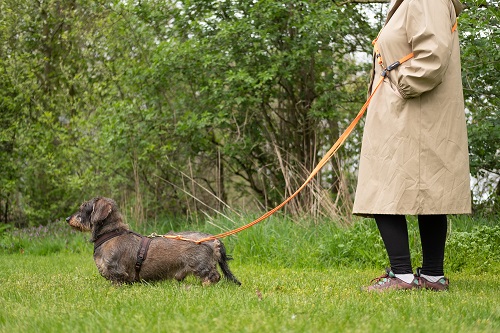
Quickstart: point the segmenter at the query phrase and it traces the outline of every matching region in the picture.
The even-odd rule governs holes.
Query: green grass
[[[224,281],[214,286],[203,287],[192,278],[181,283],[170,281],[153,284],[140,284],[118,287],[113,286],[98,275],[91,257],[74,254],[61,254],[46,256],[24,255],[4,255],[0,257],[0,303],[3,309],[0,313],[0,332],[242,332],[375,332],[386,331],[423,332],[497,332],[500,328],[500,312],[498,300],[500,281],[498,274],[487,273],[472,276],[466,273],[449,274],[452,284],[451,291],[440,293],[424,291],[412,292],[393,292],[381,295],[363,293],[359,287],[381,272],[376,270],[322,269],[301,269],[239,264],[232,265],[233,272],[244,282],[241,287]]]
[[[369,294],[361,291],[360,287],[369,283],[370,279],[381,274],[387,259],[373,223],[361,221],[351,228],[343,229],[327,223],[316,225],[275,218],[224,241],[235,259],[229,265],[243,284],[239,287],[225,280],[214,286],[204,287],[192,277],[181,283],[173,281],[117,287],[100,277],[92,259],[92,244],[87,242],[88,236],[71,232],[61,225],[45,231],[39,229],[18,233],[4,233],[0,239],[0,332],[280,332],[500,332],[500,326],[500,248],[500,229],[495,221],[454,220],[447,250],[446,273],[451,282],[450,291],[439,293],[426,291],[394,292],[382,294]],[[410,233],[415,263],[419,261],[417,227],[411,222]],[[212,225],[185,228],[214,232]],[[160,225],[156,225],[154,231],[165,232]]]

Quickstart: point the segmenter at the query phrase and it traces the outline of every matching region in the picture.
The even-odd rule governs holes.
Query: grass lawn
[[[436,293],[428,291],[394,292],[382,294],[370,294],[360,291],[360,286],[368,283],[371,278],[381,274],[381,270],[329,268],[288,268],[278,265],[247,263],[243,260],[236,260],[230,263],[234,273],[243,283],[241,287],[225,281],[213,286],[203,287],[192,277],[181,283],[172,281],[116,287],[99,276],[89,251],[88,253],[56,253],[47,255],[19,254],[0,254],[0,332],[239,332],[500,332],[500,275],[491,272],[478,275],[464,271],[449,273],[451,284],[449,292]]]

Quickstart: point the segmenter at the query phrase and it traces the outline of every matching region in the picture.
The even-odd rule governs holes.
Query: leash
[[[372,43],[374,46],[374,52],[379,64],[382,66],[382,71],[379,79],[375,86],[372,90],[370,95],[356,116],[346,129],[320,161],[305,181],[296,191],[280,204],[253,221],[245,225],[235,229],[222,233],[197,240],[186,238],[179,235],[162,235],[159,237],[193,242],[197,244],[213,240],[227,237],[233,235],[249,228],[263,221],[278,211],[299,194],[333,156],[347,139],[366,111],[373,97],[387,76],[389,72],[395,69],[415,56],[414,53],[410,53],[386,67],[384,66],[382,57],[377,44],[378,39],[382,30],[381,30],[376,38]],[[456,31],[458,26],[458,19],[451,29],[452,33]]]
[[[349,136],[364,114],[373,96],[387,75],[387,72],[396,68],[412,57],[405,57],[390,65],[380,78],[378,82],[365,103],[354,119],[330,149],[320,161],[305,181],[296,191],[280,204],[253,221],[245,225],[235,229],[222,233],[197,240],[186,238],[179,235],[162,235],[158,237],[194,242],[198,244],[209,241],[222,238],[233,235],[249,228],[263,221],[278,211],[299,194],[316,175],[321,169],[334,155]]]

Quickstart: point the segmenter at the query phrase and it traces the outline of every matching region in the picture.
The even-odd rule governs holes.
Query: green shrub
[[[330,233],[320,242],[321,258],[322,262],[329,266],[356,266],[360,267],[371,266],[383,266],[387,261],[387,256],[381,239],[375,224],[363,221],[356,223],[350,228],[331,228],[326,231]]]
[[[459,271],[466,268],[475,272],[488,271],[492,269],[499,269],[498,264],[500,261],[500,226],[477,226],[470,232],[453,232],[449,238],[447,243],[446,254],[446,262],[448,267],[454,271]]]

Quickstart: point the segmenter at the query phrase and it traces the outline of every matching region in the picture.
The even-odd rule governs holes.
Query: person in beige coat
[[[387,250],[391,266],[368,290],[411,289],[421,287],[437,290],[448,289],[448,279],[444,278],[443,266],[448,214],[467,214],[471,212],[471,200],[467,134],[462,87],[459,42],[455,24],[462,7],[458,0],[392,0],[385,24],[376,40],[374,56],[374,68],[370,90],[373,90],[382,73],[386,76],[372,98],[367,111],[361,150],[357,188],[353,210],[353,214],[374,217]],[[422,243],[423,264],[414,277],[411,264],[406,220],[405,215],[417,215]],[[412,53],[412,57],[398,66],[397,60]]]

